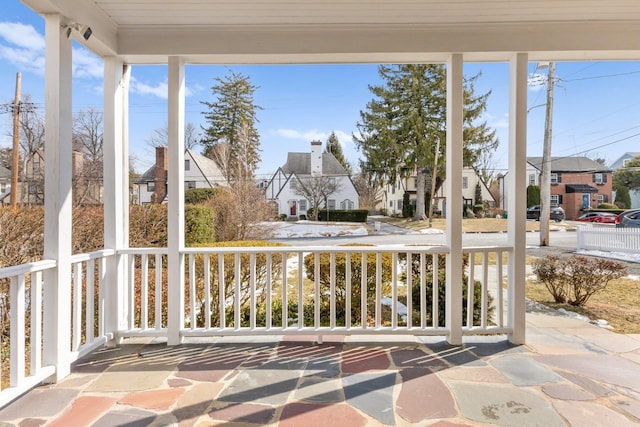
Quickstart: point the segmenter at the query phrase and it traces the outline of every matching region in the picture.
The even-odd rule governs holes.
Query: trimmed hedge
[[[321,221],[325,221],[329,220],[333,221],[356,222],[366,222],[368,210],[331,210],[329,211],[320,209],[318,213],[319,219]]]
[[[184,191],[184,204],[200,204],[205,202],[214,196],[216,192],[216,188],[193,188]]]
[[[214,221],[214,214],[212,209],[201,205],[185,205],[185,209],[184,213],[185,217],[184,223],[185,231],[185,243],[187,246],[191,246],[210,243],[215,241]]]

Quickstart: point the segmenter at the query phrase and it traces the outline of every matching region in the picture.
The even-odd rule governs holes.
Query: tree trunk
[[[416,207],[414,217],[415,220],[423,220],[427,218],[425,212],[425,182],[426,178],[425,174],[424,169],[421,165],[417,165],[416,170]]]

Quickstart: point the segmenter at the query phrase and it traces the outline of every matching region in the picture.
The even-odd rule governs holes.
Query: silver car
[[[618,215],[615,221],[616,227],[625,228],[630,228],[628,227],[636,228],[640,228],[640,209],[634,209],[625,211]]]

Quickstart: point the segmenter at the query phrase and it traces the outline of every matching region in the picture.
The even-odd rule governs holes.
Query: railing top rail
[[[115,255],[116,251],[112,249],[104,249],[86,253],[76,254],[71,257],[71,261],[72,263],[88,261],[92,259],[97,259],[111,256]]]
[[[154,255],[158,254],[163,255],[168,255],[168,248],[164,247],[158,247],[156,248],[123,248],[117,250],[117,254],[141,254]]]
[[[239,252],[246,253],[263,253],[267,252],[276,253],[289,253],[310,252],[333,253],[342,253],[346,252],[355,253],[377,253],[381,252],[392,253],[449,253],[449,247],[442,245],[391,245],[369,246],[345,246],[267,246],[253,247],[245,246],[223,247],[201,247],[195,248],[191,247],[182,249],[180,252],[186,254],[200,254],[235,253]]]
[[[513,247],[509,246],[501,246],[498,245],[494,246],[467,246],[469,247],[463,246],[463,252],[495,252],[497,251],[508,252],[513,250]]]
[[[56,260],[47,259],[19,265],[0,268],[0,279],[4,278],[17,276],[31,273],[39,271],[42,271],[56,267]]]
[[[326,246],[236,246],[214,247],[189,247],[181,249],[180,252],[184,254],[204,254],[235,253],[239,252],[246,253],[263,253],[267,252],[276,253],[296,253],[303,252],[342,253],[346,252],[355,253],[376,253],[380,252],[395,253],[435,253],[444,254],[450,251],[449,247],[444,245],[410,245],[401,244],[397,245],[348,245]],[[117,254],[145,254],[149,255],[158,254],[168,255],[168,248],[127,248],[117,250]],[[500,251],[507,252],[512,250],[512,246],[497,245],[495,246],[469,246],[463,247],[463,252],[491,252]]]

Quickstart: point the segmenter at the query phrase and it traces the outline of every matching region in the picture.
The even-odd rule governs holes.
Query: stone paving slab
[[[512,346],[504,336],[463,336],[463,345],[451,346],[441,337],[323,336],[259,337],[189,338],[187,344],[169,348],[162,339],[131,339],[119,348],[102,349],[77,362],[71,375],[56,385],[38,387],[0,411],[0,427],[58,425],[135,426],[274,426],[416,426],[539,425],[543,426],[640,425],[640,350],[637,336],[623,336],[540,309],[527,315],[527,346]]]

